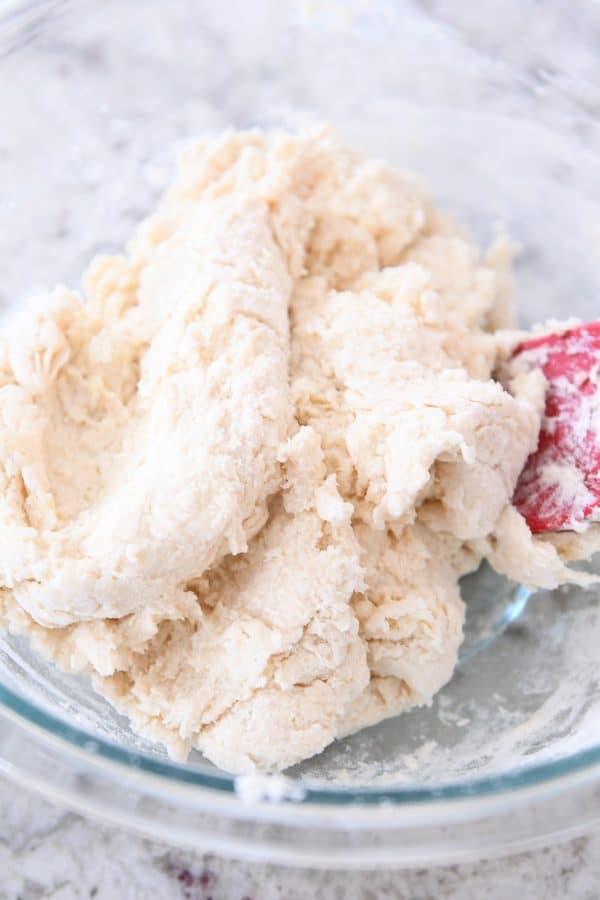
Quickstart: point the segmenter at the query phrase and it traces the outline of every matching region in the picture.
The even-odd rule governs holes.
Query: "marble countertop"
[[[600,832],[542,850],[498,860],[426,870],[398,871],[371,871],[349,873],[282,868],[234,861],[147,841],[124,831],[89,821],[0,779],[0,900],[78,900],[83,897],[98,900],[255,900],[408,900],[501,900],[518,896],[531,900],[561,898],[572,900],[597,900],[600,888]]]

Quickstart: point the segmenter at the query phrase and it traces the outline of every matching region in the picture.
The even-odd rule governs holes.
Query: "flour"
[[[540,482],[542,486],[554,488],[555,496],[554,502],[560,505],[567,504],[572,510],[573,519],[580,519],[586,507],[594,500],[594,496],[587,487],[582,473],[573,466],[563,465],[556,463],[546,463],[540,470]]]

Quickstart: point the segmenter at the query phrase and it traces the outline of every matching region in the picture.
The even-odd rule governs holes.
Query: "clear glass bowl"
[[[517,295],[524,324],[550,317],[595,317],[600,289],[600,56],[600,6],[506,2],[487,12],[451,2],[382,3],[185,2],[0,2],[0,299],[5,309],[58,280],[76,284],[90,256],[119,248],[151,207],[169,175],[177,146],[189,138],[229,126],[296,127],[309,121],[329,120],[360,150],[423,173],[440,205],[456,213],[484,245],[500,222],[523,247],[516,266]],[[154,836],[219,852],[296,864],[353,866],[426,864],[513,851],[584,830],[600,818],[600,691],[598,680],[600,613],[597,591],[569,589],[533,595],[484,569],[463,583],[468,607],[466,640],[457,674],[432,705],[346,739],[281,778],[230,778],[197,755],[181,766],[138,737],[83,680],[61,674],[17,638],[0,635],[0,771],[70,805]]]

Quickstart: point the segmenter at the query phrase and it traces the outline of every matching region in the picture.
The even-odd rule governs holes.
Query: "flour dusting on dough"
[[[183,153],[175,181],[156,211],[139,230],[122,256],[96,258],[85,275],[81,294],[59,287],[38,299],[0,333],[0,602],[4,620],[67,670],[90,673],[95,687],[130,717],[134,729],[163,742],[175,757],[197,747],[219,766],[238,772],[281,769],[321,751],[332,739],[430,700],[452,674],[462,636],[463,608],[457,581],[487,556],[499,570],[527,583],[552,587],[575,576],[562,560],[563,544],[534,538],[510,503],[516,480],[537,440],[541,409],[539,373],[521,374],[507,390],[492,376],[521,337],[512,328],[509,290],[510,251],[498,244],[484,261],[454,221],[437,211],[414,178],[353,155],[327,127],[298,134],[227,133],[217,140],[196,142]]]

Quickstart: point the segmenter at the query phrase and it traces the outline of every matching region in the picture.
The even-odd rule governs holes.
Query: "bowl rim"
[[[134,777],[154,793],[167,791],[189,795],[235,800],[237,806],[243,807],[240,791],[245,777],[259,778],[257,785],[260,798],[262,779],[278,779],[281,790],[275,806],[292,805],[297,809],[302,807],[334,811],[352,806],[364,810],[423,808],[451,801],[470,801],[482,799],[504,801],[524,792],[528,794],[560,790],[562,785],[574,778],[600,783],[600,745],[582,750],[565,758],[520,766],[506,773],[447,783],[443,782],[420,788],[402,786],[378,785],[348,786],[317,784],[311,779],[301,779],[278,775],[235,775],[220,771],[198,771],[167,757],[161,759],[139,750],[127,750],[114,741],[66,721],[18,694],[0,683],[0,716],[15,721],[39,738],[77,756],[91,766],[99,766],[121,776]]]

